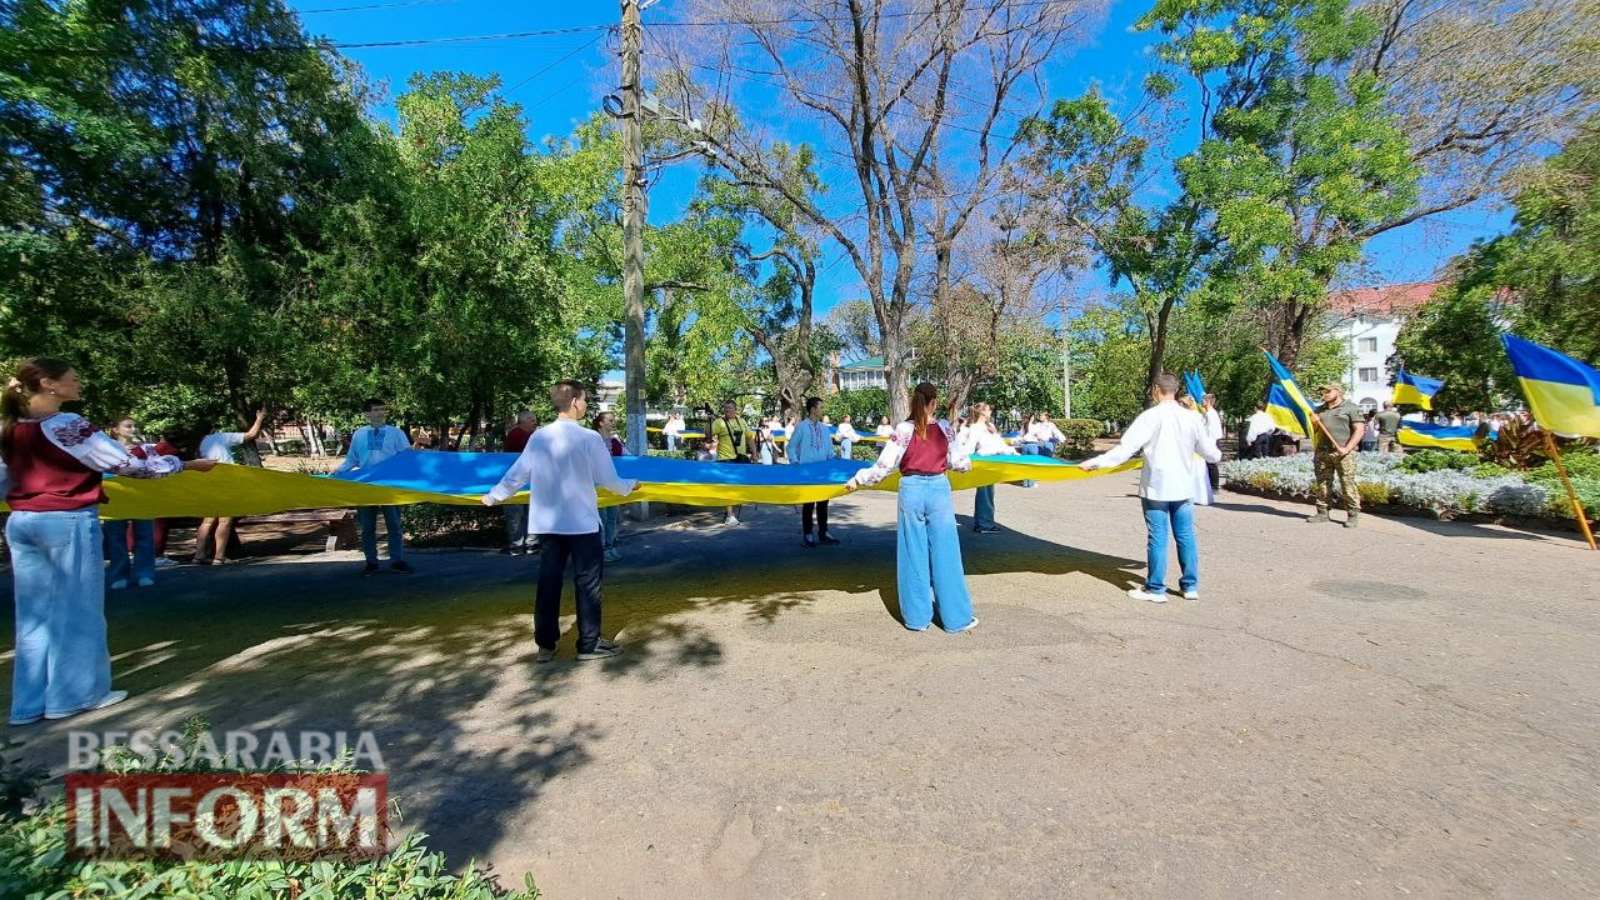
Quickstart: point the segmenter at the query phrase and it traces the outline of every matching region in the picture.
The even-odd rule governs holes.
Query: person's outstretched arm
[[[1141,451],[1151,438],[1153,430],[1153,419],[1149,410],[1138,416],[1124,433],[1118,444],[1107,452],[1078,464],[1081,470],[1089,470],[1114,467],[1125,462]]]
[[[508,499],[530,483],[533,466],[531,451],[534,444],[530,441],[501,479],[491,491],[479,498],[485,506],[494,506]]]
[[[898,469],[900,461],[909,445],[913,432],[912,423],[907,422],[901,424],[886,443],[877,460],[869,467],[859,471],[849,479],[846,485],[846,491],[852,491],[861,487],[875,485]]]

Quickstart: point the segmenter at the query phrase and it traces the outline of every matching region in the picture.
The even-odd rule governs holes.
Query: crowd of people
[[[187,454],[169,442],[144,443],[126,417],[108,435],[62,405],[81,400],[82,382],[70,364],[37,358],[22,365],[0,396],[0,489],[12,511],[6,523],[17,605],[17,649],[11,723],[23,724],[109,706],[127,695],[111,688],[104,613],[105,589],[152,584],[160,537],[156,522],[100,522],[103,475],[155,479],[184,471],[208,472],[232,462],[234,451],[262,434],[265,409],[244,432],[209,432]],[[625,452],[610,411],[589,417],[587,390],[576,381],[561,381],[550,392],[557,419],[542,428],[531,410],[521,410],[505,434],[504,449],[518,456],[482,503],[497,507],[527,487],[529,504],[505,506],[506,553],[540,553],[534,632],[541,662],[555,656],[561,588],[570,568],[578,594],[577,658],[605,659],[622,651],[600,635],[604,563],[620,560],[616,545],[620,506],[598,507],[597,488],[626,498],[638,483],[619,477],[614,460]],[[924,381],[911,393],[909,418],[893,427],[885,416],[872,432],[884,445],[874,461],[849,476],[847,494],[898,473],[896,560],[901,619],[908,629],[966,632],[978,625],[966,583],[948,472],[969,470],[973,456],[1054,455],[1066,438],[1045,413],[1030,417],[1019,434],[1002,435],[989,404],[975,403],[954,421],[941,415],[937,389]],[[1180,593],[1191,601],[1199,599],[1199,557],[1193,512],[1217,491],[1223,425],[1214,396],[1182,397],[1177,376],[1162,373],[1151,389],[1150,406],[1129,425],[1114,448],[1080,464],[1085,471],[1115,466],[1138,455],[1143,461],[1139,492],[1147,534],[1147,578],[1128,593],[1141,601],[1166,602],[1168,544],[1177,542]],[[705,455],[721,464],[820,463],[848,453],[861,436],[846,416],[834,427],[824,415],[822,399],[810,397],[800,418],[748,426],[731,401],[706,429]],[[1371,416],[1347,401],[1339,383],[1320,386],[1322,403],[1312,441],[1316,482],[1314,522],[1327,522],[1335,480],[1346,509],[1345,527],[1356,527],[1361,512],[1354,453],[1363,446],[1391,447],[1401,419],[1390,406]],[[337,474],[361,473],[415,446],[402,429],[388,423],[387,404],[374,398],[362,406],[367,424],[353,432]],[[380,572],[377,523],[386,524],[389,569],[410,574],[398,506],[358,509],[366,574]],[[799,506],[801,541],[807,549],[841,543],[829,528],[829,504],[823,500]],[[225,562],[231,518],[203,519],[197,533],[196,561]],[[980,535],[997,532],[994,487],[976,489],[971,529]],[[1260,407],[1247,423],[1245,453],[1270,453],[1271,417]],[[686,433],[677,415],[663,428],[670,448]],[[739,507],[729,507],[724,522],[737,526]]]

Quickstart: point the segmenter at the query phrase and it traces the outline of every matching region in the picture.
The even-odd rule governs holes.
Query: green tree
[[[1397,338],[1395,356],[1391,364],[1430,377],[1443,379],[1446,385],[1434,399],[1434,409],[1444,414],[1497,409],[1505,398],[1515,392],[1515,381],[1499,338],[1505,308],[1497,302],[1495,289],[1489,285],[1457,281],[1443,288],[1408,319]]]

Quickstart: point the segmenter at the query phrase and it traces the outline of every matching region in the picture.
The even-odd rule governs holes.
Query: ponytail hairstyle
[[[912,392],[910,416],[915,428],[916,436],[920,439],[927,439],[927,425],[933,421],[934,410],[937,398],[937,389],[930,383],[925,381],[918,384]]]
[[[43,391],[42,380],[47,379],[55,380],[64,377],[74,366],[56,358],[38,357],[22,361],[0,394],[0,457],[9,458],[12,447],[13,430],[19,420],[28,417],[30,401],[33,396]]]

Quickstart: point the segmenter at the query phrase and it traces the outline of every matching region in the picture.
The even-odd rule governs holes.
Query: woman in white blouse
[[[952,633],[968,631],[977,625],[964,575],[960,545],[947,471],[968,471],[972,463],[945,419],[936,420],[937,392],[933,385],[923,381],[911,394],[911,417],[897,427],[874,465],[857,472],[846,484],[847,492],[878,483],[895,471],[899,471],[898,508],[897,581],[902,622],[909,630],[924,631],[932,624],[936,605],[942,629]]]

